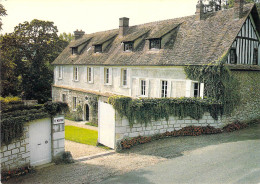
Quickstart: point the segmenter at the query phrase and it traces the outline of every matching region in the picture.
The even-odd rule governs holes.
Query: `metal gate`
[[[113,149],[115,149],[115,111],[112,105],[99,101],[98,104],[98,124],[99,122],[98,131],[98,141],[99,143],[104,145]]]

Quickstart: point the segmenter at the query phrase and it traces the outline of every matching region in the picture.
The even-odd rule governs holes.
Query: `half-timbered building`
[[[82,31],[75,31],[75,39],[60,55],[53,63],[54,67],[54,80],[52,96],[54,101],[64,101],[68,103],[72,111],[76,111],[77,106],[80,105],[83,109],[83,119],[93,121],[95,120],[91,112],[92,107],[89,99],[94,96],[104,99],[112,95],[122,95],[135,98],[144,97],[158,98],[171,97],[203,97],[204,93],[204,84],[188,79],[185,74],[183,67],[187,65],[205,65],[225,58],[226,65],[230,68],[230,70],[241,75],[242,85],[244,80],[249,81],[250,84],[240,89],[244,96],[243,106],[235,116],[245,116],[252,118],[260,115],[259,73],[260,69],[260,24],[259,15],[255,4],[243,4],[243,0],[235,0],[235,7],[214,12],[209,12],[205,13],[203,4],[200,0],[196,8],[196,15],[148,23],[140,25],[129,26],[129,18],[124,17],[119,19],[119,29],[109,30],[90,34],[86,34]],[[254,73],[254,77],[250,76]],[[251,99],[247,101],[244,99]]]

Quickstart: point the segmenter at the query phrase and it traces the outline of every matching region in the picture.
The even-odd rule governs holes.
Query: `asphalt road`
[[[259,134],[254,136],[255,139],[245,140],[240,141],[238,136],[238,141],[230,142],[224,142],[219,144],[202,147],[192,150],[184,151],[181,156],[170,159],[162,163],[122,175],[109,178],[101,183],[104,184],[115,184],[119,183],[134,184],[172,184],[176,183],[185,184],[224,184],[228,183],[245,184],[260,184],[260,143]],[[254,128],[260,128],[258,126]]]

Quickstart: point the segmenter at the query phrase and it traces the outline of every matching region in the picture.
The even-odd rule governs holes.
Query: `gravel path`
[[[65,151],[70,151],[74,159],[75,158],[86,156],[92,155],[103,152],[106,152],[107,150],[97,147],[89,145],[83,144],[78,143],[67,140],[65,140]]]
[[[98,131],[98,127],[91,126],[87,125],[85,125],[86,122],[85,121],[77,122],[65,119],[65,126],[69,126],[67,125],[72,126],[74,126],[88,129],[93,130],[94,130]]]
[[[203,148],[208,146],[231,142],[260,139],[260,124],[246,129],[231,133],[227,133],[194,137],[184,137],[170,138],[156,141],[146,144],[137,146],[130,150],[125,152],[102,157],[67,165],[55,165],[39,170],[35,173],[24,176],[17,179],[13,178],[7,182],[2,183],[13,183],[18,184],[22,183],[27,184],[54,184],[58,183],[67,184],[85,184],[99,182],[109,177],[123,174],[128,172],[146,167],[171,159],[175,159],[176,157],[180,157],[184,154],[188,155],[190,151]]]

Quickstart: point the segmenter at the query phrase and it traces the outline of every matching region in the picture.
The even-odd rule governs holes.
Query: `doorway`
[[[87,103],[85,106],[85,120],[88,121],[89,121],[89,105]]]

